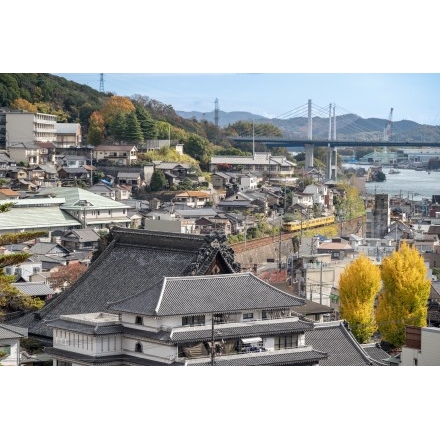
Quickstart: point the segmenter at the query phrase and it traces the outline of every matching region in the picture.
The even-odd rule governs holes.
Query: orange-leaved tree
[[[375,299],[380,289],[381,285],[380,269],[368,258],[362,253],[358,258],[345,268],[339,279],[339,288],[340,310],[341,318],[345,319],[349,324],[353,334],[360,344],[367,342],[376,330],[376,326],[374,314],[374,307]]]

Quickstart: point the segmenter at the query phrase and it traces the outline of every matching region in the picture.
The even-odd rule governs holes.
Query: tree
[[[120,113],[116,115],[115,116],[109,128],[110,128],[110,132],[113,137],[115,141],[121,141],[125,139],[126,127],[126,118],[124,114]]]
[[[44,301],[22,293],[12,284],[15,280],[15,275],[7,275],[3,272],[5,267],[18,265],[26,261],[32,255],[24,252],[19,252],[15,253],[0,255],[0,315],[13,312],[20,311],[38,310],[44,305]],[[0,246],[20,243],[47,235],[45,231],[36,231],[32,232],[27,232],[4,234],[0,236]],[[11,208],[11,203],[0,205],[0,212],[4,212]]]
[[[376,330],[376,326],[374,312],[375,299],[381,287],[381,280],[380,269],[363,254],[348,265],[340,276],[339,285],[340,314],[349,324],[353,334],[360,344],[367,342]]]
[[[140,124],[135,113],[128,113],[125,117],[125,132],[124,137],[125,141],[131,143],[138,144],[142,143],[144,139]]]
[[[58,267],[48,278],[49,285],[56,291],[63,291],[71,285],[87,270],[87,266],[80,263],[76,263]]]
[[[36,113],[37,111],[37,107],[33,104],[26,100],[21,98],[19,98],[14,100],[11,104],[11,109],[15,109],[22,110],[32,113]]]
[[[151,118],[150,113],[143,107],[137,104],[136,109],[136,115],[140,125],[144,139],[144,140],[153,139],[157,138],[157,130],[155,121]]]
[[[431,281],[427,279],[427,270],[422,257],[415,247],[410,247],[407,242],[403,242],[398,251],[394,251],[391,255],[383,259],[381,270],[381,275],[383,283],[383,289],[379,296],[376,314],[376,319],[382,339],[396,347],[401,347],[405,342],[405,326],[410,325],[422,327],[427,325],[427,303],[430,292]]]
[[[94,146],[100,145],[104,137],[105,129],[104,124],[104,120],[100,112],[94,111],[91,115],[89,119],[89,125],[87,138],[89,143]]]
[[[104,104],[101,111],[104,119],[105,124],[111,126],[112,122],[116,115],[121,113],[125,115],[134,112],[135,108],[132,102],[128,98],[120,96],[115,96],[110,97]]]
[[[165,189],[168,185],[164,172],[161,170],[155,170],[152,175],[150,185],[150,189],[153,191],[159,191]]]

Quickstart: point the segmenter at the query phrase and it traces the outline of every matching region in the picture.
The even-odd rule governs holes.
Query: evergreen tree
[[[427,325],[427,303],[430,292],[431,281],[427,279],[427,270],[422,257],[415,247],[410,247],[407,242],[403,242],[399,250],[394,252],[383,260],[381,270],[383,289],[379,297],[376,315],[377,324],[383,340],[398,348],[405,344],[405,325],[411,325],[422,327]]]
[[[144,140],[152,139],[156,139],[158,134],[156,125],[155,121],[151,118],[150,113],[143,107],[138,105],[136,108],[136,115],[139,123],[141,127],[142,135],[143,133]]]
[[[126,128],[126,117],[123,113],[119,113],[114,116],[114,117],[109,127],[110,131],[110,133],[113,137],[115,141],[119,142],[123,140],[125,140]]]
[[[349,324],[353,334],[360,344],[368,341],[376,329],[374,313],[374,303],[381,286],[380,269],[364,255],[362,255],[348,265],[340,276],[339,285],[340,313],[342,318],[346,320]]]
[[[164,172],[161,170],[155,170],[152,175],[151,181],[150,184],[150,189],[153,191],[157,191],[164,190],[168,185]]]
[[[144,139],[142,132],[141,127],[137,119],[135,112],[126,114],[125,119],[125,133],[124,138],[126,142],[131,143],[138,144],[142,143]]]

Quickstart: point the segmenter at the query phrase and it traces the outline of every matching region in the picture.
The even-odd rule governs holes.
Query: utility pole
[[[212,320],[211,339],[211,366],[214,366],[215,364],[215,358],[214,339],[214,312],[212,312]]]
[[[321,260],[320,263],[320,304],[322,304],[322,285],[323,269],[323,264]]]

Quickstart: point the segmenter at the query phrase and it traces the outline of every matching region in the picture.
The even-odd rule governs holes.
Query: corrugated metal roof
[[[66,212],[62,210],[57,206],[51,206],[43,207],[33,206],[35,207],[21,208],[15,208],[1,214],[0,217],[0,231],[4,231],[27,230],[32,229],[37,230],[58,227],[76,227],[81,226],[81,223]]]

